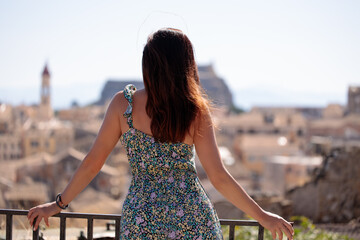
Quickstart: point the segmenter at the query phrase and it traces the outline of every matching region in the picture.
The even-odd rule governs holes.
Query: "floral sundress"
[[[133,103],[132,97],[136,90],[135,85],[127,85],[124,90],[124,97],[130,102],[123,116],[127,118],[129,129],[121,135],[120,141],[126,149],[132,175],[132,179],[127,195],[123,204],[122,211],[120,239],[189,239],[193,240],[208,239],[214,240],[223,238],[220,223],[215,210],[200,182],[196,171],[194,159],[194,146],[183,143],[165,143],[156,141],[153,137],[133,127],[132,111]]]

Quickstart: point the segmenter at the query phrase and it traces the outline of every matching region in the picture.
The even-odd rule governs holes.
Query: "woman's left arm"
[[[107,110],[102,124],[93,146],[80,165],[72,177],[65,189],[61,195],[62,204],[66,205],[72,201],[91,181],[98,173],[102,167],[110,153],[118,141],[122,133],[120,123],[120,104],[124,99],[122,96],[122,91],[114,96]],[[60,212],[62,210],[57,206],[56,202],[51,202],[49,203],[43,204],[30,209],[28,215],[28,219],[31,226],[36,230],[40,223],[43,218],[47,226],[48,224],[48,218]],[[36,223],[33,222],[37,216]]]
[[[209,179],[213,185],[223,196],[237,207],[256,220],[264,227],[268,229],[272,234],[274,240],[278,234],[280,240],[283,240],[283,234],[284,232],[289,239],[293,239],[294,230],[290,223],[278,215],[265,211],[250,197],[242,187],[231,175],[227,170],[222,162],[216,141],[212,120],[210,113],[206,114],[203,114],[203,118],[199,118],[198,121],[197,130],[194,135],[194,141],[196,152],[203,167]]]

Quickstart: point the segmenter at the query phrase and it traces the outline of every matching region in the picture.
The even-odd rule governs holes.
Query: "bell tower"
[[[348,101],[347,106],[349,115],[350,114],[360,114],[360,86],[350,86],[348,89]]]
[[[53,116],[53,111],[51,105],[51,100],[50,81],[50,75],[47,64],[46,62],[44,69],[42,73],[42,79],[41,88],[40,95],[41,93],[40,109],[39,116],[41,120],[50,120]]]

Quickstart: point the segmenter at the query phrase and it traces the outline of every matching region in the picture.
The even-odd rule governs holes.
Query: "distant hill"
[[[203,66],[198,66],[199,74],[200,81],[204,89],[208,95],[215,105],[220,106],[229,107],[233,106],[232,94],[229,89],[224,80],[218,77],[214,71],[212,65],[205,65]],[[102,91],[100,99],[93,104],[98,105],[103,105],[107,101],[113,97],[117,92],[123,90],[126,85],[133,84],[139,89],[145,88],[143,82],[140,80],[132,79],[134,80],[123,79],[119,80],[111,79],[106,82]]]
[[[225,106],[229,107],[229,108],[233,106],[233,99],[232,94],[230,90],[223,79],[217,76],[214,70],[212,65],[205,65],[201,66],[198,66],[199,76],[201,84],[211,100],[217,105],[220,106]]]

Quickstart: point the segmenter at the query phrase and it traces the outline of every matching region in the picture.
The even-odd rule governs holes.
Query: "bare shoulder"
[[[140,90],[136,90],[133,96],[134,96],[134,98],[140,97],[141,98],[147,97],[147,94],[145,89],[138,89]]]
[[[210,127],[213,127],[213,122],[210,109],[208,107],[206,110],[199,112],[199,113],[196,118],[194,123],[195,127],[195,128],[198,133],[205,130],[206,129]]]
[[[124,91],[123,90],[121,91],[117,91],[119,92],[115,93],[112,99],[113,102],[114,100],[119,103],[121,103],[121,102],[126,100],[124,95]]]
[[[136,91],[135,92],[133,96],[133,105],[134,109],[139,110],[144,110],[147,100],[147,94],[145,90],[146,89],[140,89]]]
[[[120,91],[116,93],[111,100],[109,108],[111,107],[111,108],[115,110],[115,109],[121,112],[125,111],[127,107],[127,101],[124,95],[124,92],[122,91]]]

